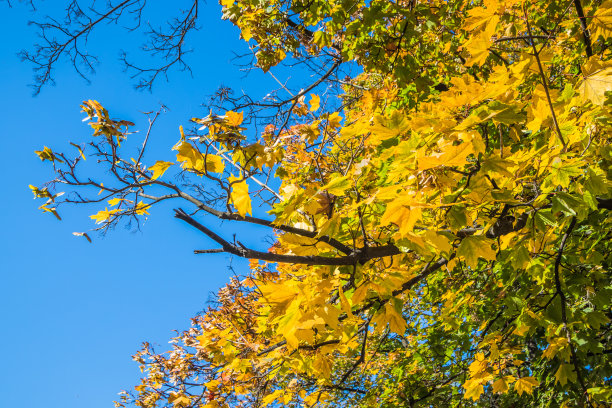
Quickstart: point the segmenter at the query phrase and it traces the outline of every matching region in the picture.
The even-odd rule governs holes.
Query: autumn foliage
[[[313,85],[294,95],[260,102],[229,99],[203,118],[192,118],[193,128],[177,131],[173,162],[149,158],[145,151],[148,135],[131,133],[133,124],[116,119],[94,99],[81,105],[94,136],[85,144],[73,144],[74,155],[45,148],[36,154],[54,167],[55,179],[42,187],[31,187],[36,196],[47,200],[41,208],[58,216],[60,205],[99,203],[93,218],[97,231],[145,217],[158,202],[173,200],[176,217],[209,237],[210,247],[196,253],[224,252],[250,259],[250,268],[219,291],[216,303],[194,319],[192,328],[173,339],[169,350],[154,350],[148,343],[134,357],[144,370],[141,383],[121,396],[117,406],[162,407],[259,407],[268,406],[451,407],[603,407],[612,405],[612,238],[610,163],[612,159],[612,1],[420,0],[381,1],[221,0],[224,15],[256,50],[256,65],[266,72],[283,61],[320,61]],[[227,232],[233,222],[268,227],[276,239],[267,252],[247,247]],[[359,75],[341,78],[336,72],[348,63],[359,67]],[[79,170],[93,156],[104,176]],[[227,220],[223,231],[216,229],[211,217]]]

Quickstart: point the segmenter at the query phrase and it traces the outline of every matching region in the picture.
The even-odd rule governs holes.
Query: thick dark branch
[[[206,250],[195,250],[194,253],[197,254],[205,254],[218,253],[222,253],[227,252],[223,249],[208,249]]]
[[[334,385],[330,386],[324,386],[324,389],[332,390],[336,390],[350,392],[357,393],[365,395],[367,392],[363,390],[355,388],[350,387],[346,387],[338,385]]]
[[[587,57],[591,57],[593,54],[591,42],[590,33],[587,26],[587,22],[581,4],[581,0],[574,0],[574,4],[579,18],[584,42],[586,47],[586,51]]]
[[[327,265],[331,266],[352,265],[359,263],[364,263],[372,259],[377,258],[396,255],[401,253],[399,249],[393,245],[357,250],[348,255],[340,257],[308,256],[277,254],[253,250],[245,247],[233,244],[225,240],[208,228],[198,222],[182,210],[178,208],[175,212],[175,217],[181,219],[199,230],[216,242],[221,245],[224,252],[230,253],[248,259],[256,259],[271,262],[275,262],[310,265]]]
[[[528,43],[532,39],[549,39],[550,36],[540,35],[533,35],[532,37],[526,36],[516,36],[500,37],[493,41],[494,43],[498,43],[508,41],[522,40]]]
[[[598,197],[597,196],[598,205],[598,209],[601,209],[612,210],[612,199],[606,199]]]
[[[313,351],[318,349],[319,348],[328,345],[337,344],[341,341],[339,340],[335,339],[333,340],[329,340],[318,343],[316,343],[312,345],[301,345],[297,348],[304,350],[309,350]]]
[[[322,236],[318,237],[316,232],[285,225],[276,225],[271,221],[249,216],[242,216],[239,214],[225,212],[217,210],[204,204],[190,195],[180,191],[175,185],[159,182],[158,183],[171,188],[178,192],[181,197],[191,202],[204,211],[223,220],[240,221],[272,228],[282,231],[310,238],[316,239],[329,245],[347,255],[354,253],[353,249],[330,237],[326,236]]]
[[[583,377],[582,372],[568,326],[566,306],[567,298],[563,291],[559,271],[567,240],[574,228],[577,220],[576,217],[572,217],[571,222],[561,240],[555,261],[554,268],[554,276],[556,292],[560,297],[561,301],[561,315],[564,329],[569,346],[571,355],[571,359],[579,382],[584,392],[587,404],[591,407],[593,407],[588,397],[587,387]]]
[[[303,344],[298,346],[298,349],[303,350],[314,351],[323,346],[337,344],[341,341],[337,339],[332,340],[322,341],[323,342],[312,344],[313,345]],[[257,354],[257,356],[261,356],[266,354],[282,346],[286,345],[286,340],[283,340],[272,345],[264,349]]]

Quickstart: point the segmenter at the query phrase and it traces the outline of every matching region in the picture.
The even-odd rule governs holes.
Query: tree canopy
[[[586,0],[381,1],[221,0],[223,17],[238,27],[253,53],[249,65],[269,73],[280,63],[310,75],[304,88],[293,91],[282,84],[260,101],[223,87],[210,102],[210,113],[177,130],[172,162],[148,156],[146,149],[158,113],[151,113],[149,130],[135,135],[132,123],[116,117],[97,100],[84,101],[81,107],[93,134],[87,143],[42,148],[35,153],[53,168],[54,178],[41,187],[30,186],[35,196],[45,200],[40,208],[57,216],[68,205],[92,204],[98,207],[91,216],[96,232],[144,219],[158,202],[173,201],[176,218],[201,232],[211,247],[194,251],[201,254],[227,253],[250,260],[250,269],[231,279],[206,311],[192,319],[193,326],[172,340],[170,350],[156,350],[147,343],[134,357],[144,373],[140,384],[120,396],[118,407],[406,406],[543,407],[603,407],[612,405],[612,239],[610,163],[612,159],[612,1]],[[91,57],[79,47],[80,38],[102,22],[142,11],[145,2],[134,0],[109,4],[107,9],[75,12],[73,2],[65,22],[39,22],[44,41],[23,57],[37,64],[39,86],[50,80],[54,62],[67,56],[79,67]],[[145,89],[173,66],[187,68],[182,59],[185,37],[197,26],[198,0],[166,28],[151,31],[152,50],[163,56],[160,67],[139,70]],[[274,240],[267,250],[247,247],[230,232],[233,222],[267,227]],[[66,43],[51,35],[58,29],[67,36]],[[92,239],[92,233],[74,233]]]

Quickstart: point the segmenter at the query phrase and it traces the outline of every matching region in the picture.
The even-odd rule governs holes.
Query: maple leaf
[[[389,324],[390,331],[402,336],[405,334],[407,326],[405,319],[402,316],[390,302],[385,305],[385,311],[384,315]]]
[[[340,123],[343,119],[338,112],[333,112],[332,114],[328,116],[328,126],[332,128],[335,128],[340,127]]]
[[[323,378],[330,378],[332,371],[332,362],[330,357],[326,355],[322,354],[318,354],[313,363],[313,367],[320,373]]]
[[[476,402],[484,392],[484,387],[480,379],[470,379],[463,384],[463,386],[466,390],[464,396],[465,399],[471,399]]]
[[[146,204],[141,201],[135,206],[134,210],[135,214],[140,215],[150,214],[146,210],[151,206],[148,204]]]
[[[464,46],[471,55],[470,59],[466,61],[465,65],[469,66],[476,65],[482,65],[486,60],[489,55],[489,48],[492,42],[487,38],[483,38],[482,36],[478,36],[471,39],[468,43],[464,44]]]
[[[533,393],[533,388],[539,386],[540,382],[530,376],[528,377],[522,377],[517,380],[514,385],[514,389],[516,390],[519,395],[526,393],[530,395]]]
[[[577,378],[577,374],[574,370],[573,365],[569,364],[561,364],[555,374],[556,382],[558,382],[562,385],[565,385],[568,381],[575,382]]]
[[[315,112],[319,109],[320,105],[320,98],[318,95],[312,94],[311,95],[310,105],[310,110],[311,112]]]
[[[227,179],[230,183],[232,188],[230,200],[238,212],[241,216],[245,216],[247,213],[252,214],[251,203],[251,199],[248,192],[248,185],[245,180],[238,177],[231,176]]]
[[[224,170],[224,166],[223,159],[219,156],[212,154],[203,155],[193,147],[190,143],[184,141],[174,148],[174,150],[178,150],[177,156],[177,161],[181,162],[183,168],[201,173],[207,172],[218,173],[222,173]]]
[[[124,201],[123,199],[119,198],[112,198],[114,199],[108,200],[108,204],[111,206],[115,206],[119,204],[120,202]]]
[[[435,167],[444,165],[445,166],[464,166],[467,162],[467,157],[474,153],[473,144],[468,142],[465,142],[455,146],[448,146],[442,152],[429,155],[422,154],[422,156],[418,157],[418,170],[424,170]]]
[[[227,111],[225,115],[226,119],[228,125],[234,127],[239,127],[242,123],[244,119],[243,116],[243,112],[239,112],[239,113],[231,111]]]
[[[343,176],[338,173],[334,173],[329,177],[331,178],[330,182],[325,185],[321,188],[321,192],[326,192],[335,196],[339,196],[343,195],[346,190],[350,188],[351,184],[351,180],[350,180],[349,176]]]
[[[515,377],[511,376],[503,376],[495,381],[492,385],[493,392],[498,393],[503,393],[501,394],[507,393],[508,389],[509,389],[508,385],[515,381]]]
[[[201,168],[202,166],[203,157],[201,153],[196,150],[191,144],[183,140],[179,145],[175,146],[173,149],[178,151],[177,156],[177,161],[182,162],[182,166],[185,168],[195,168],[193,169]]]
[[[491,240],[483,236],[468,236],[462,240],[457,250],[457,255],[464,258],[468,266],[475,268],[477,265],[478,258],[482,258],[488,261],[495,259],[496,255],[495,251],[491,247]]]
[[[612,36],[612,1],[608,0],[599,5],[599,6],[589,21],[589,29],[591,30],[593,39],[596,39],[601,36],[605,39]]]
[[[582,71],[584,76],[578,88],[578,91],[585,102],[589,100],[598,105],[603,105],[605,98],[605,93],[608,91],[612,91],[612,63],[601,63],[593,58],[583,67]]]
[[[97,224],[101,223],[110,219],[112,215],[117,213],[120,210],[116,209],[112,210],[109,211],[106,207],[105,210],[102,210],[95,214],[90,216],[91,219],[95,220]]]
[[[399,228],[399,233],[401,237],[408,235],[412,230],[418,220],[420,219],[422,211],[417,202],[413,198],[406,196],[401,196],[388,204],[386,209],[380,221],[380,225],[387,225],[394,222]]]
[[[580,169],[581,163],[569,163],[557,157],[558,158],[553,159],[550,170],[550,179],[553,184],[565,188],[569,186],[571,181],[571,177],[577,177],[584,174],[586,170]]]
[[[171,393],[169,397],[168,398],[168,402],[171,403],[176,407],[185,407],[189,405],[190,405],[190,399],[186,395],[178,393]]]
[[[174,164],[173,162],[160,161],[156,161],[156,163],[148,169],[153,172],[153,176],[151,177],[153,180],[157,179],[163,175],[170,166]]]

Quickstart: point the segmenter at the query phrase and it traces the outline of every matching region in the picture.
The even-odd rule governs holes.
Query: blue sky
[[[139,112],[156,109],[163,102],[171,111],[159,120],[148,155],[150,159],[172,159],[171,147],[178,139],[178,127],[192,117],[207,115],[201,104],[221,83],[263,95],[273,86],[270,77],[255,73],[246,78],[231,62],[233,51],[247,51],[231,23],[221,20],[220,7],[213,3],[206,5],[201,31],[190,40],[196,51],[188,57],[194,74],[172,73],[169,82],[159,81],[152,93],[138,92],[117,61],[119,48],[136,49],[141,39],[137,33],[129,35],[117,27],[106,27],[90,41],[89,48],[100,57],[100,64],[88,85],[66,64],[59,65],[56,74],[56,86],[44,88],[36,98],[28,86],[32,77],[31,67],[19,61],[15,53],[35,43],[35,30],[26,22],[36,17],[25,4],[14,2],[12,10],[0,1],[0,86],[3,96],[0,100],[2,151],[0,166],[4,187],[4,197],[0,202],[0,335],[0,347],[3,352],[3,368],[0,372],[0,382],[3,393],[0,405],[27,408],[87,408],[110,407],[118,392],[137,384],[140,372],[130,357],[144,340],[166,346],[175,329],[187,329],[191,317],[204,308],[208,297],[228,279],[230,259],[227,255],[195,256],[192,249],[212,247],[205,237],[173,218],[171,203],[154,209],[139,233],[119,228],[105,237],[93,236],[94,244],[72,235],[72,231],[86,231],[94,226],[88,215],[98,211],[90,207],[63,209],[61,222],[36,209],[41,203],[32,199],[28,184],[39,185],[51,176],[48,165],[40,161],[33,152],[47,146],[60,150],[72,142],[83,143],[92,133],[82,121],[79,105],[84,99],[97,99],[116,117],[135,121],[137,128],[144,129],[146,122]],[[46,12],[59,16],[61,1],[40,2],[39,16]],[[155,2],[146,18],[161,20],[167,15],[160,2]],[[224,223],[223,232],[227,235],[245,233],[244,226]],[[246,261],[235,259],[231,263],[238,272],[245,269]],[[257,235],[248,231],[251,238],[242,241],[262,245]],[[207,219],[208,225],[219,225],[218,221]]]

